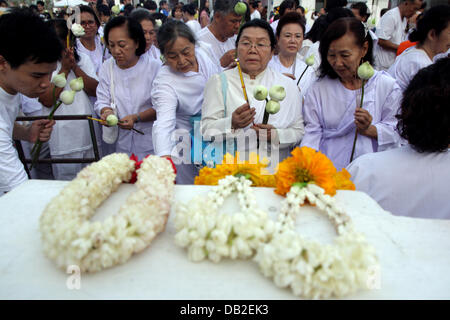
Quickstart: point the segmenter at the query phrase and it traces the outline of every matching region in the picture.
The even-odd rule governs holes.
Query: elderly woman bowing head
[[[270,25],[263,20],[255,19],[244,24],[239,31],[236,42],[237,56],[239,60],[242,73],[238,67],[226,71],[221,75],[214,75],[206,85],[202,114],[202,133],[205,138],[220,136],[228,140],[236,139],[236,147],[238,151],[245,153],[249,151],[264,151],[260,155],[264,156],[270,151],[270,158],[273,165],[289,155],[290,147],[298,143],[303,135],[303,121],[301,111],[301,101],[299,92],[293,80],[267,67],[272,56],[276,40]],[[267,124],[263,124],[264,114],[266,103],[263,96],[254,95],[255,89],[263,87],[269,90],[275,85],[282,87],[287,94],[285,98],[275,97],[280,102],[280,108],[278,112],[269,116]],[[239,143],[248,138],[250,143]]]
[[[163,24],[159,30],[157,37],[159,46],[166,62],[154,80],[152,92],[152,97],[158,120],[153,127],[153,141],[156,155],[174,157],[174,161],[177,165],[177,184],[194,184],[194,178],[198,173],[193,165],[189,163],[177,163],[182,159],[192,159],[181,154],[181,150],[175,148],[178,143],[176,138],[177,130],[180,136],[184,133],[188,134],[192,128],[191,117],[200,114],[203,101],[203,93],[206,83],[211,76],[219,72],[220,68],[200,46],[196,45],[195,37],[191,29],[181,21],[172,20]]]
[[[401,91],[395,80],[385,73],[376,71],[366,83],[356,74],[361,62],[372,62],[372,39],[362,23],[354,18],[340,18],[332,23],[325,32],[320,43],[321,64],[319,80],[313,83],[306,94],[304,106],[305,134],[301,144],[321,151],[328,156],[339,170],[349,164],[356,130],[358,134],[354,152],[355,158],[366,153],[375,152],[398,146],[399,137],[395,129],[397,122],[395,116],[397,112],[401,98]],[[363,104],[360,108],[361,95],[364,91]]]

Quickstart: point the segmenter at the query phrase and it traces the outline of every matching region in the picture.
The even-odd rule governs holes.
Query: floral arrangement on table
[[[364,236],[355,230],[350,218],[337,204],[333,196],[337,189],[355,189],[347,170],[337,171],[330,160],[323,154],[307,147],[293,149],[291,157],[287,158],[280,163],[272,181],[276,193],[286,197],[282,202],[277,221],[272,220],[266,212],[258,207],[251,186],[258,186],[255,172],[266,168],[258,161],[245,164],[239,171],[234,163],[201,170],[195,184],[203,184],[220,185],[209,193],[206,199],[198,197],[187,204],[179,204],[176,210],[175,225],[176,229],[175,242],[182,247],[187,248],[189,260],[200,261],[207,258],[217,263],[223,258],[253,258],[264,275],[273,279],[278,287],[290,287],[294,294],[306,298],[326,298],[346,295],[366,286],[370,270],[379,264],[374,248],[367,243]],[[305,204],[314,205],[328,217],[335,227],[338,235],[333,244],[323,245],[318,242],[306,239],[295,231],[295,219]],[[233,215],[219,214],[218,211],[226,197],[230,196],[233,191],[237,193],[241,210]],[[223,159],[235,160],[233,156],[227,155]]]
[[[90,222],[89,220],[95,213],[96,208],[116,190],[122,182],[126,182],[130,180],[135,170],[136,161],[132,160],[125,154],[117,153],[105,157],[101,160],[86,167],[48,204],[40,218],[40,228],[45,254],[56,263],[58,267],[65,268],[70,265],[79,265],[81,272],[96,272],[109,267],[126,262],[133,254],[144,250],[165,227],[171,207],[174,185],[175,174],[171,162],[164,158],[153,156],[144,159],[137,171],[137,190],[130,194],[125,204],[120,207],[118,214],[109,217],[103,222]]]

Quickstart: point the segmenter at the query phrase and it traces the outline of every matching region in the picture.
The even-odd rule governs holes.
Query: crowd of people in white
[[[95,7],[81,5],[79,20],[85,34],[75,38],[65,21],[71,17],[61,13],[60,18],[52,19],[25,9],[11,9],[0,16],[0,193],[8,192],[28,179],[13,140],[29,141],[24,146],[29,149],[38,139],[45,144],[40,157],[75,158],[93,158],[94,149],[87,121],[65,120],[37,120],[27,124],[15,121],[18,115],[48,115],[63,89],[69,89],[70,80],[82,77],[84,86],[70,105],[62,104],[55,115],[88,114],[105,122],[95,122],[95,135],[101,158],[113,152],[135,154],[140,160],[150,154],[171,157],[177,166],[177,184],[192,184],[201,164],[210,166],[205,155],[202,163],[193,163],[192,139],[199,133],[205,141],[214,140],[217,153],[224,152],[222,142],[245,158],[253,151],[270,158],[272,170],[297,146],[307,146],[322,152],[332,160],[337,169],[348,168],[357,190],[366,192],[385,209],[399,215],[432,218],[450,218],[450,202],[446,201],[450,176],[450,57],[450,5],[428,7],[420,0],[404,0],[384,14],[373,31],[366,24],[370,14],[365,3],[355,3],[347,8],[347,0],[329,1],[324,13],[310,26],[306,24],[304,9],[294,0],[284,0],[273,23],[261,19],[261,1],[250,1],[241,13],[237,8],[238,0],[216,0],[212,9],[207,0],[201,0],[199,11],[196,4],[176,5],[170,15],[166,1],[161,1],[158,13],[152,0],[137,9],[127,3],[110,17],[111,4],[104,0]],[[33,178],[72,180],[86,163],[59,163],[51,165],[38,164],[31,172]],[[264,121],[266,100],[255,97],[253,91],[262,86],[269,89],[275,85],[282,86],[286,93],[279,110]],[[367,61],[376,69],[366,83],[357,76],[357,68]],[[58,88],[50,79],[62,72],[68,81],[65,88]],[[118,126],[106,126],[106,118],[115,114],[119,120]],[[354,150],[354,161],[350,163],[355,131],[358,136]]]

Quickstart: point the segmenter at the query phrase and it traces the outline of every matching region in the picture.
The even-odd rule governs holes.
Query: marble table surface
[[[175,229],[173,224],[174,210],[170,214],[166,229],[142,252],[134,256],[126,263],[97,273],[81,275],[81,285],[79,289],[69,287],[71,274],[57,268],[54,263],[44,256],[39,232],[39,217],[47,204],[68,182],[56,181],[30,180],[0,198],[0,299],[200,299],[299,299],[288,290],[276,287],[272,281],[261,274],[256,263],[250,260],[224,260],[217,264],[207,261],[196,263],[189,261],[185,250],[175,245],[174,240]],[[373,289],[360,291],[344,299],[450,299],[450,220],[431,220],[397,217],[381,209],[376,202],[364,193],[351,191],[338,191],[336,199],[352,218],[357,229],[365,234],[369,242],[376,248],[381,267],[378,280]],[[297,228],[302,234],[324,243],[330,243],[336,235],[331,223],[316,208],[305,206],[302,215],[298,217]],[[116,211],[117,206],[125,200],[128,194],[134,190],[134,185],[124,184],[99,208],[93,220],[101,221]],[[255,188],[259,206],[275,216],[282,198],[274,193],[271,188]],[[211,187],[203,186],[175,186],[174,202],[185,202],[198,195],[205,195]],[[226,199],[223,210],[232,212],[237,209],[236,198]]]

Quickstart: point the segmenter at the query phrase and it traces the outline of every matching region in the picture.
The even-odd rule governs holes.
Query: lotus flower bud
[[[85,33],[84,29],[80,24],[74,23],[71,28],[72,32],[76,37],[80,37],[85,35]]]
[[[265,108],[268,114],[273,114],[277,113],[280,109],[280,103],[278,101],[274,100],[269,100],[271,101],[268,101]]]
[[[64,90],[60,95],[60,99],[65,105],[69,105],[73,103],[75,95],[75,91],[69,90]]]
[[[366,61],[362,64],[359,67],[357,71],[358,77],[363,80],[369,80],[374,74],[374,70],[370,63]]]
[[[60,88],[64,88],[67,82],[65,77],[65,73],[61,73],[59,74],[54,76],[51,81],[56,86]]]
[[[234,12],[238,15],[242,16],[245,15],[245,14],[247,10],[247,6],[242,2],[237,2],[234,8]]]
[[[118,15],[120,12],[120,7],[119,5],[116,5],[112,6],[111,10],[113,14]]]
[[[259,85],[254,88],[253,94],[256,100],[260,101],[265,100],[268,94],[268,92],[267,88],[261,85]]]
[[[70,81],[70,87],[73,91],[77,92],[82,90],[84,87],[84,85],[83,78],[81,77],[74,79]]]
[[[116,126],[118,122],[118,119],[116,115],[111,114],[107,116],[106,121],[109,127],[110,126]]]
[[[285,88],[279,85],[274,85],[274,87],[273,85],[269,91],[269,94],[271,99],[277,101],[281,101],[286,97],[286,93]]]
[[[313,54],[309,56],[305,61],[305,63],[309,66],[313,66],[315,61],[314,56]]]

